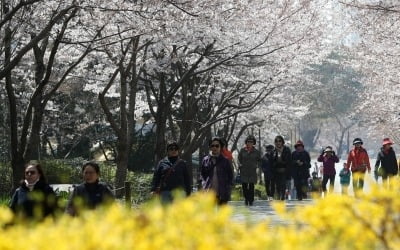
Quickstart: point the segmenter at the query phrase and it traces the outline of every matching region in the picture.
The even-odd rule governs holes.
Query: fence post
[[[124,185],[125,195],[125,204],[127,208],[131,208],[131,183],[129,181],[125,181],[125,187]]]

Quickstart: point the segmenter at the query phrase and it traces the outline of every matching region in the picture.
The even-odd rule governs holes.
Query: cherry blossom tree
[[[400,139],[396,132],[399,128],[399,90],[398,92],[400,74],[398,70],[400,63],[398,59],[399,44],[398,30],[400,26],[399,18],[400,14],[400,6],[398,1],[387,0],[379,1],[371,0],[367,1],[355,0],[340,1],[347,8],[350,13],[348,17],[354,28],[353,34],[353,42],[352,47],[354,58],[352,62],[356,69],[363,73],[364,77],[365,90],[360,98],[361,102],[356,111],[364,115],[362,122],[370,128],[371,136],[380,137],[391,136],[389,137]]]

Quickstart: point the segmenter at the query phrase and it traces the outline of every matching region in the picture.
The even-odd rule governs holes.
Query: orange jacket
[[[351,150],[348,156],[347,163],[347,168],[351,169],[352,173],[353,171],[357,171],[357,167],[362,166],[360,165],[365,165],[369,172],[371,170],[369,157],[367,152],[364,148],[360,147],[359,149],[355,148]]]

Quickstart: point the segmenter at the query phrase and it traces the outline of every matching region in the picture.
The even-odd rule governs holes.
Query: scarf
[[[24,181],[26,186],[29,190],[30,191],[32,191],[33,190],[35,185],[40,179],[39,177],[34,183],[27,183],[29,182],[25,179]]]

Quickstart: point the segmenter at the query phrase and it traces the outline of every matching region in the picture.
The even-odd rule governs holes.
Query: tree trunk
[[[123,138],[122,140],[119,140],[118,151],[117,149],[118,154],[116,158],[116,163],[117,167],[116,174],[115,186],[116,192],[116,196],[117,198],[121,198],[124,194],[125,193],[123,189],[124,185],[127,175],[127,170],[129,151],[125,142],[122,142]]]
[[[167,112],[169,112],[167,105],[164,105],[164,107],[158,107],[159,110],[158,110],[156,118],[156,125],[157,125],[156,129],[155,150],[155,162],[157,162],[161,160],[165,155],[166,148],[166,142],[165,140],[166,132]]]
[[[43,118],[43,111],[44,109],[42,108],[40,103],[35,103],[34,106],[34,112],[32,122],[31,131],[29,136],[29,140],[26,151],[25,156],[26,159],[40,160],[40,152],[39,154],[41,142],[40,137],[41,129]]]

